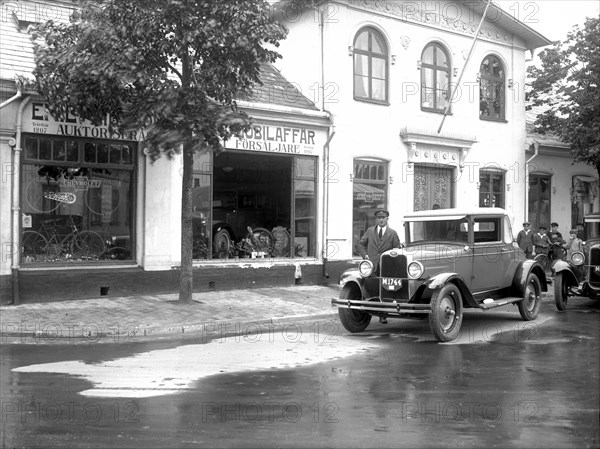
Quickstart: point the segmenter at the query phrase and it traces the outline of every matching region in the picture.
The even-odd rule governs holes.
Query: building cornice
[[[445,146],[459,148],[470,148],[477,140],[476,136],[453,133],[438,133],[432,129],[412,127],[413,126],[406,126],[400,130],[400,136],[403,142],[408,143],[426,144],[438,146]]]
[[[293,123],[299,123],[310,124],[320,126],[331,126],[331,120],[329,112],[284,106],[275,104],[260,103],[244,101],[237,101],[238,107],[246,112],[253,118],[265,120],[271,120],[275,119],[280,120],[284,119]]]

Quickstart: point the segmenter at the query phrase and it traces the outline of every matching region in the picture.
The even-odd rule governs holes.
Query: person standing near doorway
[[[547,229],[545,226],[540,226],[538,232],[534,236],[534,255],[541,254],[548,255],[550,246],[550,240],[547,234],[546,235]]]
[[[569,234],[569,240],[563,244],[563,248],[565,248],[567,253],[566,255],[567,261],[571,261],[571,257],[574,252],[583,252],[583,243],[581,239],[577,236],[578,230],[576,229],[572,229]]]
[[[386,210],[377,210],[375,213],[376,225],[367,229],[365,233],[358,243],[358,252],[363,258],[370,260],[373,264],[373,276],[378,276],[380,269],[379,264],[381,255],[386,251],[395,248],[399,248],[400,242],[397,232],[388,226],[389,212]],[[387,320],[384,316],[380,316],[380,323],[386,324]]]
[[[527,259],[531,259],[533,254],[534,245],[533,238],[533,232],[531,231],[531,227],[529,222],[523,222],[523,230],[520,231],[517,236],[517,243],[519,246],[525,253]]]
[[[358,246],[358,251],[363,259],[369,259],[373,264],[373,274],[377,276],[379,273],[379,264],[380,256],[386,251],[400,246],[400,241],[397,232],[388,226],[389,212],[386,210],[377,210],[375,213],[376,225],[367,229],[367,230],[360,240]]]
[[[562,238],[562,234],[558,230],[559,224],[555,222],[551,222],[551,229],[549,237],[550,237],[552,257],[555,260],[559,260],[564,258],[564,251],[562,246],[566,241]]]

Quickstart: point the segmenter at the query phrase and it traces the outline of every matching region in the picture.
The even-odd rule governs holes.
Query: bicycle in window
[[[49,261],[65,259],[98,260],[106,250],[106,244],[101,235],[96,232],[88,230],[80,230],[71,216],[68,216],[66,226],[62,224],[63,219],[47,219],[42,221],[38,231],[29,230],[23,232],[22,241],[22,254],[27,258],[31,258],[35,261]]]

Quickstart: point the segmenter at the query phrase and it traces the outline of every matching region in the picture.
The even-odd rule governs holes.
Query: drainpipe
[[[323,148],[323,173],[324,177],[323,190],[323,196],[324,200],[323,209],[323,227],[322,231],[323,239],[322,255],[323,261],[323,278],[328,279],[329,275],[327,268],[328,258],[328,226],[329,204],[329,181],[328,177],[329,167],[329,145],[335,134],[334,127],[332,124],[329,128],[327,140]],[[321,10],[313,6],[318,16],[319,35],[320,43],[320,73],[321,77],[320,90],[320,103],[319,108],[321,112],[329,112],[325,110],[325,80],[324,65],[325,61],[324,56],[324,18],[325,10]],[[328,113],[330,120],[332,115]]]
[[[328,224],[329,202],[329,179],[328,175],[329,167],[329,145],[335,134],[334,127],[330,126],[327,140],[324,146],[324,159],[323,163],[324,167],[323,173],[325,178],[324,181],[324,204],[323,211],[324,209],[323,230],[323,249],[322,253],[323,259],[323,277],[328,280],[329,274],[327,270],[328,254]]]
[[[6,106],[14,101],[18,99],[22,96],[22,93],[20,89],[18,89],[17,93],[12,97],[5,101],[0,104],[0,109],[4,108]]]
[[[17,117],[16,132],[13,161],[15,168],[12,180],[12,199],[12,240],[13,244],[12,267],[13,304],[17,305],[20,304],[19,285],[19,278],[18,274],[20,258],[20,188],[21,156],[22,124],[23,112],[25,107],[31,98],[27,95],[21,102],[18,109]]]
[[[528,213],[529,188],[529,166],[530,162],[538,156],[539,152],[539,142],[535,141],[533,143],[535,151],[533,156],[528,159],[525,164],[525,195],[524,216],[524,220],[529,220]]]

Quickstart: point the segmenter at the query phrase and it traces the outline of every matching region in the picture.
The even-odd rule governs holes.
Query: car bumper
[[[380,302],[377,300],[370,301],[364,300],[341,299],[335,298],[332,301],[332,306],[336,306],[339,308],[345,308],[373,313],[384,313],[390,315],[412,315],[419,314],[426,315],[431,313],[431,305],[429,304],[401,303],[396,301],[388,302]]]

